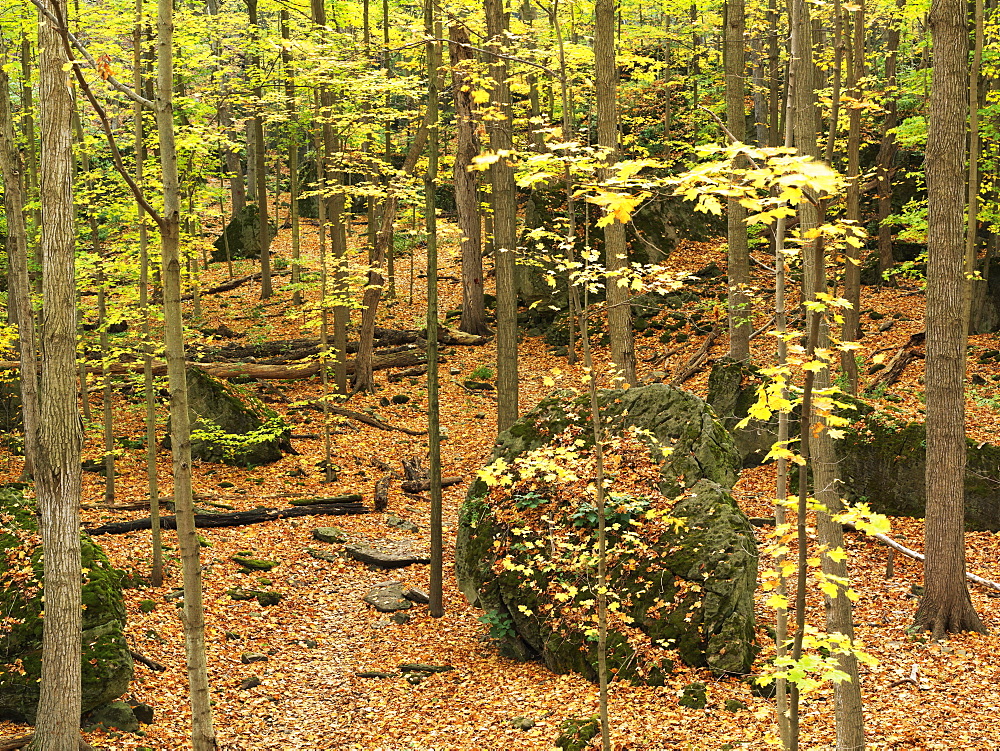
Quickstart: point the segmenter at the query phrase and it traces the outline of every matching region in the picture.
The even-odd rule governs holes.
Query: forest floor
[[[520,664],[501,657],[486,628],[455,586],[450,555],[467,482],[444,490],[446,559],[445,616],[436,620],[420,605],[402,625],[361,602],[373,585],[392,579],[428,590],[429,566],[415,565],[395,571],[375,571],[346,558],[322,561],[308,555],[314,527],[336,525],[353,540],[405,539],[429,547],[429,502],[404,496],[397,481],[391,488],[387,513],[413,521],[418,533],[386,526],[386,513],[287,519],[244,527],[204,530],[203,556],[209,668],[220,748],[229,751],[284,749],[461,749],[549,750],[565,717],[597,713],[597,687],[576,675],[554,675],[538,664]],[[855,533],[846,542],[855,591],[857,634],[880,665],[862,671],[865,722],[872,749],[1000,749],[1000,599],[973,585],[973,604],[991,630],[987,636],[961,635],[941,644],[907,632],[918,601],[910,588],[921,583],[920,564],[896,555],[894,577],[886,579],[886,548]],[[774,702],[755,696],[743,680],[714,678],[708,670],[680,667],[658,688],[610,685],[611,740],[614,749],[764,749],[776,747]],[[194,468],[195,491],[240,509],[286,505],[289,494],[324,495],[359,492],[370,505],[374,483],[385,474],[378,461],[400,468],[400,459],[426,454],[426,439],[349,422],[339,424],[332,441],[339,479],[323,485],[321,439],[294,439],[296,452],[275,464],[250,470],[199,462]],[[141,735],[94,732],[87,739],[100,749],[183,749],[189,725],[183,635],[175,599],[164,599],[181,585],[174,532],[164,532],[168,579],[163,587],[126,590],[131,648],[167,667],[161,674],[138,664],[130,695],[155,707],[155,720]],[[471,477],[489,459],[495,437],[497,404],[491,392],[471,393],[460,385],[479,366],[495,367],[495,347],[491,343],[476,347],[450,347],[441,371],[443,475]],[[313,314],[294,307],[286,290],[261,303],[257,284],[202,300],[204,330],[225,323],[249,343],[314,335]],[[889,357],[910,334],[922,330],[923,298],[915,287],[895,289],[865,288],[863,307],[889,316],[875,322],[865,315],[864,363],[885,347]],[[387,384],[385,371],[376,374],[382,390],[353,397],[347,406],[415,430],[426,426],[426,380],[420,377]],[[582,370],[553,355],[542,339],[526,337],[521,344],[520,405],[525,412],[548,391],[541,379],[556,367],[574,381]],[[383,304],[379,323],[392,328],[419,328],[424,318],[425,280],[416,277],[409,303],[409,258],[397,260],[399,296]],[[281,564],[264,576],[284,598],[273,608],[228,598],[227,588],[260,586],[255,575],[242,573],[230,557],[245,549]],[[832,692],[825,687],[803,697],[803,748],[829,749],[833,736]],[[270,405],[286,414],[296,433],[322,430],[318,413],[289,412],[288,403],[320,396],[319,378],[274,383],[279,399]],[[142,574],[149,572],[150,532],[100,536],[99,540],[115,565]],[[745,471],[736,487],[736,498],[750,516],[772,515],[773,471],[766,467]],[[116,505],[147,499],[144,450],[128,449],[118,459]],[[461,307],[455,227],[442,225],[441,311]],[[663,364],[643,362],[670,349],[652,336],[636,339],[642,379],[653,370],[673,372],[699,347],[704,336],[692,335]],[[968,533],[969,570],[990,579],[1000,578],[1000,534]],[[919,419],[922,365],[918,360],[890,390],[896,413]],[[970,392],[970,436],[991,438],[998,419],[986,387]],[[666,265],[692,273],[712,261],[725,265],[718,243],[681,246]],[[117,435],[142,436],[143,406],[117,395],[115,418]],[[400,662],[444,663],[455,668],[413,685],[397,673]],[[678,689],[696,680],[708,683],[709,706],[696,711],[678,706]],[[922,549],[922,520],[893,519],[891,535],[909,548]],[[84,504],[103,503],[104,478],[85,472]],[[84,522],[142,517],[144,513],[85,509]],[[171,495],[169,451],[159,451],[160,495]],[[100,425],[88,424],[85,456],[102,455]],[[0,455],[0,480],[15,480],[21,469],[19,458]],[[760,595],[758,606],[761,644],[774,615]],[[203,277],[202,288],[226,279],[225,264],[215,264]],[[755,338],[758,361],[768,361],[771,339]],[[290,257],[287,230],[274,243],[277,256]],[[684,385],[704,395],[706,370]],[[998,348],[996,336],[974,337],[975,348]],[[382,406],[381,397],[409,395],[408,404]],[[725,317],[711,300],[699,304],[704,315]],[[246,652],[266,653],[268,661],[242,664]],[[535,722],[529,730],[516,729],[511,721],[524,716]],[[421,245],[411,255],[418,271],[425,264]],[[724,335],[712,346],[711,357],[725,354]],[[725,711],[729,698],[745,703],[745,711]],[[24,732],[14,725],[0,725],[0,737]],[[396,673],[395,677],[363,678],[362,671]],[[144,599],[156,603],[151,613],[139,610]],[[987,369],[970,356],[970,372]],[[820,605],[812,603],[809,617],[820,619]],[[877,331],[884,319],[896,321],[886,332]],[[260,685],[241,688],[254,675]],[[99,391],[91,396],[99,416]],[[236,273],[253,271],[247,262]]]

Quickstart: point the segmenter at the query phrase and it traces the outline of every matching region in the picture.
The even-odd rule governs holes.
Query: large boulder
[[[210,257],[213,262],[227,260],[227,248],[229,260],[250,259],[260,258],[259,225],[258,210],[256,204],[247,204],[244,208],[236,212],[226,226],[222,234],[213,243],[214,249]],[[274,235],[274,227],[269,227],[272,239]]]
[[[842,440],[837,442],[840,472],[844,483],[844,495],[853,502],[865,501],[877,512],[892,516],[924,517],[925,512],[926,432],[924,423],[910,422],[870,408],[862,409]],[[967,461],[964,485],[965,526],[971,530],[1000,531],[1000,446],[988,443],[978,443],[967,439]]]
[[[34,722],[39,696],[43,622],[42,553],[34,506],[16,488],[0,488],[0,547],[5,553],[0,559],[0,605],[3,615],[3,637],[0,641],[0,717],[18,721]],[[127,691],[133,672],[133,663],[124,634],[126,614],[121,588],[122,572],[113,569],[100,547],[85,533],[81,538],[83,568],[85,575],[82,591],[83,612],[82,665],[83,713],[113,702]]]
[[[693,395],[661,383],[649,386],[600,392],[601,413],[610,442],[618,448],[608,450],[610,473],[623,481],[610,487],[607,501],[609,598],[613,605],[608,638],[608,663],[617,678],[658,684],[676,656],[690,665],[709,666],[719,674],[748,672],[755,654],[753,601],[758,556],[751,526],[728,493],[740,464],[731,439],[704,402]],[[597,655],[594,634],[597,519],[591,482],[576,477],[593,477],[589,398],[558,391],[500,436],[490,468],[474,483],[462,508],[456,553],[456,577],[467,600],[487,611],[484,618],[508,655],[523,658],[540,656],[553,671],[596,676]]]
[[[192,434],[191,446],[192,458],[210,462],[218,462],[238,466],[259,466],[280,460],[284,451],[291,451],[290,428],[276,413],[240,387],[209,375],[199,368],[190,366],[187,371],[187,385]],[[169,434],[163,445],[170,447]]]
[[[924,423],[906,421],[861,399],[841,394],[837,401],[851,406],[839,412],[851,422],[844,430],[844,437],[834,442],[844,498],[850,503],[865,502],[876,512],[891,516],[923,517],[925,513],[926,433]],[[732,434],[744,466],[754,466],[760,463],[778,437],[776,417],[767,421],[751,420],[747,426],[738,427],[756,401],[758,389],[768,381],[755,367],[723,358],[715,364],[709,378],[708,400]],[[1000,445],[967,441],[967,464],[964,486],[966,527],[971,530],[1000,531]],[[790,437],[798,435],[799,419],[797,410],[789,416]]]

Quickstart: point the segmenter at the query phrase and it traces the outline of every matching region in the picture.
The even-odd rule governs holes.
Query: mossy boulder
[[[212,262],[227,261],[227,244],[229,258],[233,260],[248,259],[255,259],[260,257],[259,226],[258,210],[256,204],[249,204],[233,215],[222,234],[213,243],[214,249],[211,255]],[[273,226],[270,229],[272,239],[274,232]]]
[[[704,402],[691,394],[661,383],[622,391],[601,391],[601,411],[611,446],[607,451],[642,476],[647,492],[639,492],[633,483],[621,494],[613,484],[606,500],[610,597],[615,606],[608,633],[608,664],[619,679],[659,684],[677,657],[690,665],[710,667],[719,674],[747,672],[755,655],[753,593],[756,585],[757,551],[751,527],[727,490],[736,479],[738,457],[731,439]],[[485,610],[505,653],[521,659],[539,655],[554,672],[576,672],[595,679],[597,659],[592,616],[597,517],[590,485],[569,476],[578,470],[555,469],[540,458],[541,474],[526,471],[516,463],[528,456],[568,457],[566,463],[587,462],[593,446],[588,398],[558,391],[499,437],[494,456],[508,466],[492,490],[482,478],[473,485],[462,508],[456,553],[456,577],[467,600]],[[570,480],[560,485],[549,480],[560,473]]]
[[[708,384],[707,401],[732,436],[743,467],[759,466],[771,448],[777,439],[778,421],[777,415],[766,421],[750,420],[746,426],[738,427],[757,400],[759,387],[767,381],[758,368],[749,362],[736,360],[726,357],[718,360],[711,369]],[[797,431],[797,416],[793,416],[796,424],[789,428]]]
[[[923,517],[925,513],[926,432],[924,423],[910,422],[870,408],[861,412],[842,440],[836,443],[846,498],[852,501],[867,501],[874,511],[893,516]],[[967,461],[964,485],[965,525],[968,530],[1000,531],[1000,445],[967,441]]]
[[[34,506],[24,499],[20,491],[9,488],[0,488],[0,548],[5,552],[0,561],[0,604],[4,620],[0,643],[0,716],[17,721],[34,722],[39,694],[43,622],[42,615],[42,553]],[[99,546],[85,533],[81,538],[83,568],[86,574],[82,590],[83,613],[82,666],[83,712],[88,712],[114,701],[127,691],[133,672],[133,663],[124,634],[126,615],[120,582],[123,573],[113,568]]]
[[[290,442],[291,429],[276,413],[240,387],[209,375],[199,368],[192,367],[187,369],[187,386],[192,433],[191,450],[193,459],[239,466],[257,466],[272,463],[281,459],[283,452],[292,450]],[[169,433],[163,444],[170,447]]]

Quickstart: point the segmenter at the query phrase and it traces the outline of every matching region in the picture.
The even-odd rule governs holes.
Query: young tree
[[[751,281],[746,220],[747,210],[736,200],[730,199],[727,206],[728,224],[727,238],[728,244],[728,272],[729,284],[728,309],[730,340],[729,356],[736,360],[749,360],[749,346],[751,330],[750,298],[746,291]],[[733,139],[742,143],[746,138],[745,83],[745,15],[744,0],[727,0],[725,7],[725,66],[727,127]]]
[[[35,751],[76,751],[79,743],[79,722],[82,700],[81,669],[81,637],[82,629],[80,521],[82,431],[77,402],[76,367],[75,242],[72,185],[73,165],[71,119],[73,100],[69,84],[70,63],[60,35],[66,24],[67,14],[65,0],[45,0],[39,19],[39,50],[42,164],[40,191],[42,219],[43,291],[41,409],[37,458],[36,491],[44,556],[45,615],[44,619],[41,688],[35,735],[30,747]]]
[[[927,147],[928,239],[925,384],[927,409],[926,424],[927,449],[924,593],[915,617],[915,627],[931,631],[935,638],[959,631],[986,631],[971,602],[965,578],[964,513],[964,486],[966,457],[964,380],[966,359],[966,281],[964,274],[964,204],[968,53],[967,4],[958,0],[933,0],[929,20],[933,44],[933,75],[930,97]]]
[[[617,160],[618,148],[617,68],[615,49],[615,0],[597,0],[595,5],[594,32],[595,88],[597,116],[598,144],[607,154],[605,161],[608,167],[601,171],[605,179],[611,176],[611,165]],[[608,324],[609,328],[611,356],[620,376],[630,385],[637,385],[636,367],[628,287],[622,284],[621,272],[628,266],[624,223],[613,219],[604,229],[607,277]]]
[[[504,431],[516,421],[518,416],[518,368],[516,262],[517,247],[516,232],[516,190],[513,168],[508,158],[513,146],[511,129],[513,122],[507,68],[504,58],[494,55],[490,65],[493,81],[491,104],[497,111],[487,124],[491,149],[502,156],[491,166],[494,264],[496,271],[497,309],[497,370],[498,432]],[[501,0],[483,0],[490,49],[501,54],[509,21]]]

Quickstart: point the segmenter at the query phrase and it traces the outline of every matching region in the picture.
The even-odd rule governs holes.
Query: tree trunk
[[[424,32],[428,40],[426,46],[426,58],[428,89],[427,118],[429,128],[428,141],[428,160],[424,181],[425,205],[425,224],[427,236],[427,307],[426,316],[428,351],[428,430],[430,502],[430,525],[431,541],[429,610],[431,617],[444,616],[443,599],[443,547],[440,431],[440,403],[438,373],[438,302],[437,287],[438,265],[436,207],[436,193],[439,152],[438,81],[441,51],[440,44],[432,39],[441,36],[441,30],[435,29],[433,20],[434,8],[433,0],[424,0]]]
[[[30,747],[39,751],[77,751],[81,705],[81,636],[82,622],[79,511],[82,486],[80,462],[82,439],[76,384],[75,240],[72,185],[73,165],[71,127],[72,97],[69,85],[69,63],[59,32],[43,13],[39,19],[39,49],[42,169],[40,192],[42,219],[43,292],[42,369],[36,485],[44,559],[45,616],[43,633],[41,691],[34,738]],[[45,6],[63,24],[68,14],[64,0],[49,0]]]
[[[629,385],[637,385],[636,367],[629,299],[629,280],[622,275],[629,267],[626,248],[625,225],[614,219],[604,230],[607,275],[606,286],[611,357],[619,376]],[[608,152],[600,177],[608,181],[613,175],[612,165],[618,160],[617,73],[614,30],[615,0],[597,0],[595,7],[594,38],[595,74],[595,91],[597,114],[598,145]]]
[[[289,46],[282,46],[281,56],[285,79],[285,98],[286,102],[288,142],[289,198],[289,219],[291,230],[291,282],[294,287],[292,303],[299,306],[303,302],[301,289],[297,288],[301,280],[300,249],[300,219],[298,202],[299,184],[299,153],[297,109],[297,101],[295,83],[295,71]],[[281,35],[283,40],[290,41],[289,20],[289,12],[283,9],[280,13]]]
[[[902,19],[903,0],[897,0],[895,12],[891,21],[886,41],[887,51],[885,66],[886,88],[891,92],[883,106],[886,112],[884,119],[880,146],[876,161],[876,170],[878,205],[878,265],[881,285],[889,283],[883,275],[894,263],[892,244],[892,227],[885,222],[892,212],[892,169],[897,149],[894,131],[898,123],[897,110],[898,106],[897,79],[897,61]]]
[[[205,645],[205,629],[201,578],[200,547],[195,528],[191,473],[191,446],[181,301],[181,264],[179,254],[180,193],[179,189],[172,100],[173,72],[173,0],[159,0],[157,26],[157,90],[155,112],[159,138],[163,197],[163,214],[159,221],[163,286],[164,343],[167,362],[177,532],[184,584],[183,618],[192,716],[191,740],[194,751],[212,751],[217,748],[213,724]]]
[[[925,380],[927,409],[926,426],[927,450],[924,593],[915,617],[914,627],[931,631],[936,639],[953,632],[986,630],[972,605],[965,578],[964,515],[964,483],[966,459],[964,386],[966,358],[963,217],[964,202],[968,53],[967,4],[959,0],[934,0],[929,18],[933,45],[933,78],[930,95],[926,169],[928,190],[928,240]]]
[[[25,444],[25,461],[22,475],[25,480],[35,476],[39,420],[38,372],[36,360],[36,346],[35,323],[31,302],[31,287],[27,264],[27,232],[24,221],[24,194],[21,188],[22,165],[20,152],[15,141],[9,95],[9,79],[5,70],[0,69],[0,171],[3,177],[5,208],[7,224],[7,244],[9,264],[8,281],[11,306],[18,329],[18,342],[20,361],[22,416]]]
[[[493,242],[495,257],[497,300],[497,370],[498,432],[504,431],[518,419],[518,373],[516,255],[516,191],[513,168],[509,160],[502,157],[491,166],[493,222]],[[492,152],[509,151],[513,148],[511,131],[513,123],[506,61],[497,57],[490,66],[493,79],[492,102],[499,114],[498,118],[489,120],[488,127]],[[502,0],[483,0],[490,47],[498,52],[502,49],[508,24]]]
[[[457,135],[454,162],[454,185],[458,224],[462,234],[461,247],[462,269],[462,314],[459,328],[467,333],[481,335],[492,333],[486,324],[484,308],[481,221],[478,190],[478,172],[467,169],[480,151],[480,145],[475,132],[471,74],[474,56],[468,46],[470,42],[468,32],[464,25],[456,23],[449,27],[453,90]]]
[[[727,201],[728,225],[728,314],[730,339],[729,356],[735,360],[749,360],[749,344],[752,327],[751,299],[747,293],[751,280],[746,218],[747,210],[735,198]],[[733,138],[738,142],[746,142],[745,84],[745,13],[744,0],[727,0],[725,22],[725,54],[727,126]],[[743,167],[742,159],[735,166]]]
[[[263,124],[264,116],[263,87],[259,80],[253,87],[257,111],[252,120],[255,148],[254,155],[255,171],[255,191],[258,219],[258,240],[260,251],[261,281],[261,299],[269,299],[273,293],[272,288],[270,254],[270,246],[271,238],[267,198],[264,129]],[[257,7],[257,0],[248,0],[249,24],[254,27],[257,42],[264,36],[264,30],[259,21]],[[260,54],[255,52],[252,56],[252,64],[254,75],[260,77],[264,76]]]
[[[860,224],[861,165],[860,160],[861,136],[861,108],[857,106],[863,95],[861,83],[865,75],[864,62],[864,0],[860,0],[853,12],[853,42],[850,46],[849,86],[850,94],[857,104],[850,109],[847,153],[848,157],[848,179],[846,220]],[[860,278],[861,250],[853,244],[848,244],[845,251],[844,296],[852,306],[844,311],[842,342],[856,342],[860,337],[860,305],[861,299]],[[854,350],[844,350],[841,354],[841,368],[847,379],[847,391],[855,396],[858,392],[858,368]]]

